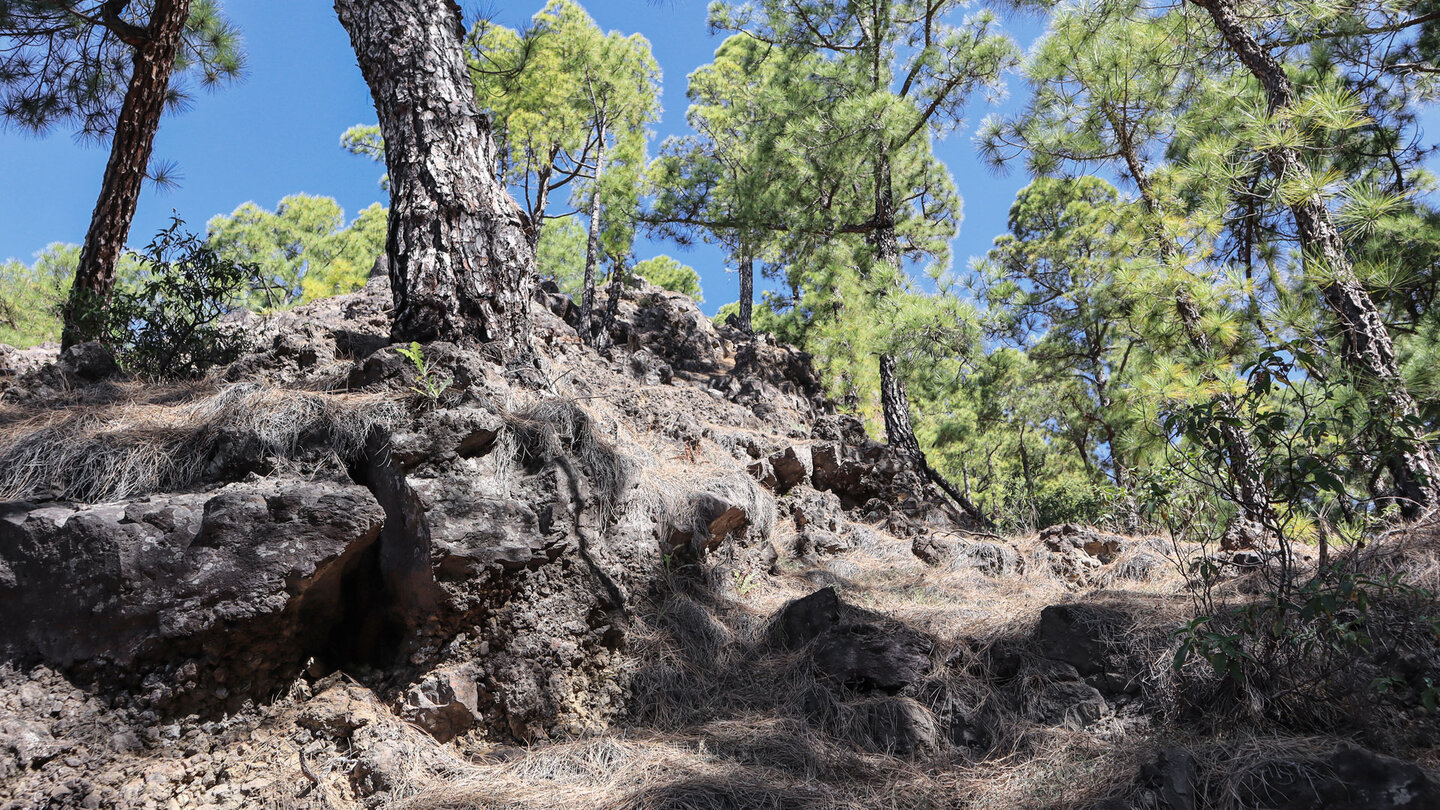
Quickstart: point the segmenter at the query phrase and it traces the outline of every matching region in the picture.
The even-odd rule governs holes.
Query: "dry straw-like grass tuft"
[[[175,402],[123,401],[114,404],[64,407],[0,420],[0,500],[48,497],[87,502],[115,500],[149,492],[178,490],[221,475],[231,466],[293,460],[303,453],[324,449],[346,462],[359,457],[372,430],[390,425],[399,416],[397,403],[382,395],[325,394],[240,383]]]
[[[756,536],[767,539],[774,533],[778,518],[778,511],[775,498],[748,475],[733,471],[701,476],[659,468],[646,469],[645,487],[657,505],[658,523],[662,528],[701,537],[708,536],[710,522],[716,515],[706,513],[705,506],[716,501],[735,506],[744,511]]]
[[[1423,588],[1440,595],[1440,509],[1432,509],[1415,521],[1389,529],[1368,540],[1364,547],[1348,552],[1350,559],[1342,560],[1360,572],[1377,577],[1396,576],[1412,587]]]
[[[675,810],[881,810],[940,806],[919,798],[915,788],[929,780],[904,767],[894,778],[873,783],[855,782],[842,792],[835,785],[766,764],[735,762],[704,737],[669,735],[638,738],[605,737],[532,749],[515,760],[477,764],[464,774],[415,785],[411,797],[388,804],[388,810]],[[791,748],[809,746],[816,741],[808,736],[773,738],[774,745]],[[923,788],[939,795],[931,782]]]
[[[573,398],[555,396],[508,409],[504,415],[507,430],[502,440],[501,452],[527,463],[557,460],[577,465],[592,489],[591,494],[606,515],[612,515],[634,475],[634,463],[600,434],[594,417]]]

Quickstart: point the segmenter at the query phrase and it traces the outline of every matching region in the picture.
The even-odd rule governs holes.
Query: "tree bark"
[[[622,262],[617,260],[614,264],[610,282],[608,286],[608,296],[603,318],[594,345],[598,350],[605,351],[611,347],[612,343],[611,333],[618,316],[618,310],[623,288],[627,280],[627,272]]]
[[[63,348],[98,337],[101,326],[100,309],[113,285],[118,262],[126,243],[153,148],[179,46],[190,11],[191,0],[157,0],[143,34],[133,44],[132,72],[112,138],[111,150],[98,197],[84,243],[65,314],[62,341]],[[138,32],[127,25],[124,38],[128,43]]]
[[[1128,485],[1127,466],[1121,456],[1118,446],[1118,435],[1113,424],[1103,416],[1097,415],[1095,422],[1099,425],[1108,446],[1112,470],[1112,478],[1118,488],[1125,489]],[[1097,358],[1095,362],[1097,370],[1095,387],[1098,406],[1098,414],[1110,414],[1114,401],[1109,392],[1109,378],[1104,369],[1103,360]],[[1082,442],[1080,447],[1082,458],[1088,470],[1090,466],[1089,456]]]
[[[464,28],[453,0],[335,0],[334,7],[348,34],[374,101],[385,145],[391,195],[387,248],[395,305],[391,339],[402,341],[473,338],[493,345],[506,363],[528,359],[534,259],[523,225],[523,214],[493,174],[495,149],[488,120],[478,111],[461,43]]]
[[[594,183],[592,190],[590,217],[581,306],[579,320],[582,339],[588,344],[594,344],[594,331],[592,321],[594,306],[597,269],[599,259],[602,210],[601,205],[601,180],[604,171],[606,127],[603,118],[598,123],[598,147]]]
[[[888,155],[881,149],[876,161],[875,172],[875,195],[871,237],[875,246],[877,263],[885,265],[897,270],[901,268],[901,258],[896,226],[893,179]]]
[[[532,253],[538,255],[539,244],[545,220],[545,212],[548,205],[549,183],[553,165],[553,158],[552,163],[537,170],[537,188],[534,200],[527,214],[526,235]]]
[[[991,526],[991,522],[969,498],[929,465],[927,457],[920,447],[911,423],[908,396],[903,383],[899,378],[894,357],[888,354],[882,354],[879,359],[882,410],[886,427],[887,443],[899,453],[927,478],[952,498],[966,514],[982,526]]]
[[[1036,500],[1036,494],[1034,482],[1034,475],[1028,451],[1025,445],[1025,427],[1020,428],[1017,444],[1017,450],[1022,466],[1022,473],[1025,483],[1026,495],[1030,502],[1032,509]]]
[[[888,444],[894,448],[928,479],[956,501],[964,512],[984,527],[992,523],[967,497],[930,465],[916,438],[910,419],[908,395],[897,371],[894,357],[887,353],[879,357],[880,394]],[[883,148],[878,150],[874,173],[875,191],[871,238],[875,247],[877,263],[898,271],[902,263],[896,229],[892,174],[888,156]]]
[[[1344,240],[1322,200],[1313,196],[1293,202],[1290,207],[1303,247],[1322,268],[1325,279],[1321,287],[1322,296],[1340,323],[1343,341],[1342,360],[1357,377],[1376,386],[1381,405],[1397,418],[1394,423],[1407,446],[1386,455],[1385,459],[1406,517],[1413,517],[1420,508],[1435,501],[1440,483],[1440,462],[1431,446],[1407,422],[1419,412],[1398,370],[1393,344],[1381,313],[1356,276]],[[1271,114],[1288,109],[1298,97],[1294,86],[1280,64],[1247,29],[1237,13],[1234,0],[1195,0],[1196,4],[1207,10],[1226,44],[1263,87]],[[1297,150],[1281,146],[1269,149],[1265,155],[1276,177],[1297,176],[1304,168]]]

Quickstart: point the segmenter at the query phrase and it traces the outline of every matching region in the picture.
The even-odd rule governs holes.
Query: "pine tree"
[[[1099,178],[1084,176],[1072,179],[1039,178],[1018,193],[1009,215],[1009,233],[1000,237],[979,268],[992,333],[1025,353],[1034,366],[1034,384],[1047,386],[1068,408],[1064,418],[1085,467],[1108,467],[1111,480],[1120,489],[1130,486],[1130,461],[1125,439],[1132,417],[1125,405],[1128,385],[1127,374],[1140,336],[1126,325],[1135,304],[1120,279],[1137,260],[1134,244],[1145,237],[1125,210],[1117,190]]]
[[[1386,461],[1406,514],[1413,515],[1421,507],[1434,502],[1440,491],[1440,459],[1417,428],[1419,411],[1400,374],[1393,342],[1383,317],[1357,276],[1345,241],[1316,185],[1308,182],[1312,175],[1292,137],[1298,125],[1290,116],[1300,107],[1301,97],[1280,62],[1255,37],[1238,14],[1234,0],[1195,0],[1195,4],[1207,11],[1225,45],[1260,84],[1264,92],[1270,116],[1275,119],[1275,135],[1263,151],[1274,175],[1290,185],[1286,195],[1306,258],[1307,274],[1318,278],[1323,298],[1338,321],[1343,342],[1342,353],[1346,366],[1362,380],[1376,387],[1375,394],[1396,418],[1405,445],[1388,454]]]
[[[272,213],[250,202],[240,206],[228,215],[217,215],[208,222],[206,244],[227,260],[252,266],[267,286],[252,291],[245,302],[253,308],[274,309],[354,290],[363,286],[377,257],[385,252],[387,211],[376,202],[347,225],[343,210],[333,198],[300,194],[284,197]]]
[[[585,249],[587,234],[585,229],[574,216],[555,219],[542,230],[537,251],[537,275],[553,280],[562,292],[574,298],[579,296],[583,284]]]
[[[697,303],[703,303],[704,299],[698,273],[691,267],[682,263],[667,255],[662,254],[635,264],[634,274],[666,290],[683,293],[691,297]]]
[[[493,113],[499,145],[500,175],[523,195],[527,209],[527,229],[532,247],[537,249],[552,193],[581,180],[579,206],[589,212],[589,234],[581,308],[582,336],[590,341],[597,272],[602,255],[621,257],[629,252],[649,124],[658,118],[659,70],[644,36],[603,33],[586,11],[574,0],[550,0],[523,32],[484,22],[476,25],[467,41],[471,71],[480,105]]]
[[[878,0],[856,3],[767,0],[757,6],[712,6],[712,26],[741,32],[792,53],[818,56],[811,84],[822,88],[826,98],[812,117],[793,123],[782,136],[797,143],[808,166],[815,214],[829,221],[829,232],[864,230],[872,248],[871,273],[877,281],[902,279],[902,209],[897,200],[897,174],[912,173],[924,177],[948,173],[928,160],[904,165],[917,149],[928,156],[928,138],[957,126],[969,96],[985,88],[998,86],[1000,72],[1016,58],[1013,42],[995,31],[993,16],[984,11],[957,22],[960,2],[919,3]],[[932,472],[911,429],[906,395],[893,358],[882,352],[878,359],[889,442],[923,470]],[[927,183],[903,185],[900,199],[919,211],[923,226],[933,221],[929,208],[937,201],[923,196]],[[878,295],[889,294],[879,282],[873,288]],[[843,169],[835,160],[852,159]]]
[[[669,139],[648,171],[656,193],[649,219],[658,231],[687,245],[698,232],[702,239],[722,245],[739,274],[739,295],[735,318],[740,330],[752,331],[755,265],[791,220],[785,204],[794,202],[794,195],[786,193],[797,181],[785,175],[789,162],[774,148],[781,126],[794,113],[784,75],[808,70],[807,61],[769,47],[748,35],[738,34],[727,38],[715,52],[714,61],[695,70],[688,78],[688,122],[697,134]]]
[[[144,179],[159,174],[150,170],[152,146],[163,112],[183,104],[185,96],[172,77],[195,73],[207,87],[239,76],[244,66],[238,35],[210,0],[156,0],[148,5],[123,0],[10,0],[0,5],[0,115],[26,129],[41,133],[64,122],[74,122],[83,136],[111,139],[111,152],[67,304],[62,344],[68,346],[97,336],[95,317],[114,282]]]
[[[1034,92],[1025,112],[1011,121],[991,119],[982,130],[982,150],[998,164],[1006,158],[1005,148],[1020,149],[1037,173],[1052,173],[1068,165],[1117,164],[1136,188],[1151,237],[1157,274],[1145,283],[1173,301],[1173,313],[1190,348],[1207,371],[1201,382],[1220,411],[1221,451],[1232,476],[1246,536],[1274,525],[1270,499],[1252,441],[1241,426],[1233,394],[1226,390],[1225,378],[1233,378],[1209,330],[1210,318],[1199,295],[1207,295],[1203,281],[1192,269],[1198,262],[1184,251],[1174,230],[1185,226],[1169,213],[1152,177],[1147,155],[1155,150],[1158,137],[1174,124],[1175,113],[1189,87],[1175,52],[1183,19],[1175,16],[1146,17],[1132,14],[1132,5],[1121,2],[1099,16],[1092,12],[1059,12],[1052,18],[1048,34],[1026,66]]]
[[[396,306],[391,337],[399,342],[471,337],[493,345],[507,363],[529,358],[529,310],[535,257],[523,227],[523,213],[494,176],[495,145],[478,109],[462,45],[465,30],[457,6],[446,0],[336,0],[335,8],[349,36],[377,109],[391,187],[390,222],[386,249]]]

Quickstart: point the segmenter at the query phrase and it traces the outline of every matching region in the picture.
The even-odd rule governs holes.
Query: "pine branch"
[[[1412,27],[1436,20],[1440,20],[1440,10],[1388,25],[1365,28],[1355,31],[1318,32],[1285,40],[1269,43],[1269,47],[1288,47],[1307,44],[1323,40],[1354,36],[1365,36],[1399,32]],[[1206,6],[1198,1],[1196,5]]]

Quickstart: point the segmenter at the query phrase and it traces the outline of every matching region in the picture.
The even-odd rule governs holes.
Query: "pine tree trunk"
[[[539,244],[545,220],[545,212],[548,205],[548,198],[549,190],[548,185],[552,171],[552,167],[548,165],[537,171],[537,188],[534,201],[531,208],[527,213],[526,232],[527,241],[533,254],[538,257]]]
[[[1109,449],[1113,480],[1118,488],[1127,488],[1127,468],[1119,452],[1117,433],[1113,425],[1102,416],[1097,415],[1095,422],[1099,425]],[[1101,358],[1097,357],[1094,362],[1097,368],[1095,388],[1099,414],[1109,414],[1113,406],[1113,399],[1110,395],[1110,380]],[[1089,457],[1082,444],[1082,455],[1088,471],[1090,464]]]
[[[887,443],[894,448],[928,479],[952,497],[965,513],[982,525],[991,525],[989,520],[968,498],[928,464],[928,460],[918,442],[910,420],[908,394],[897,372],[894,356],[883,353],[879,359],[881,405],[886,427]],[[875,207],[872,223],[871,237],[875,247],[877,263],[900,271],[901,257],[896,229],[892,174],[888,156],[882,148],[875,163]]]
[[[988,526],[992,523],[970,499],[929,465],[927,457],[920,447],[911,423],[909,402],[903,381],[899,378],[894,357],[888,354],[882,354],[879,359],[882,410],[886,427],[887,443],[908,461],[923,475],[953,498],[964,512],[982,526]]]
[[[1413,516],[1422,506],[1435,502],[1440,481],[1440,462],[1433,448],[1405,422],[1419,412],[1398,370],[1393,344],[1382,316],[1355,274],[1344,240],[1322,200],[1312,196],[1290,204],[1303,247],[1323,269],[1322,295],[1339,322],[1343,336],[1343,360],[1353,373],[1376,386],[1381,403],[1397,419],[1393,421],[1408,447],[1388,455],[1385,459],[1406,516]],[[1295,88],[1279,62],[1249,32],[1238,15],[1234,0],[1196,0],[1210,15],[1225,42],[1264,88],[1271,113],[1289,108],[1297,98]],[[1282,146],[1269,149],[1266,156],[1275,175],[1281,179],[1300,175],[1304,168],[1297,150]]]
[[[125,246],[152,151],[154,138],[162,115],[179,45],[190,13],[191,0],[157,0],[153,9],[142,41],[135,45],[132,73],[113,134],[110,156],[78,264],[64,320],[62,348],[99,337],[101,325],[99,309],[114,283],[116,268]]]
[[[608,297],[599,333],[596,337],[595,347],[602,351],[609,349],[611,345],[611,332],[616,322],[623,287],[626,282],[626,271],[623,265],[617,261],[612,269],[611,279],[608,288]]]
[[[738,312],[739,328],[747,334],[753,332],[752,316],[753,312],[754,259],[748,246],[744,246],[738,263],[739,277],[739,305]]]
[[[581,306],[579,319],[582,339],[588,344],[594,344],[594,332],[592,320],[594,310],[596,279],[600,247],[600,237],[602,212],[601,205],[601,180],[604,171],[606,126],[602,118],[598,126],[598,144],[595,176],[591,199],[591,207]]]
[[[1217,426],[1224,446],[1226,466],[1236,489],[1233,494],[1241,511],[1241,517],[1249,526],[1234,526],[1227,536],[1237,538],[1234,543],[1246,546],[1257,534],[1263,536],[1276,523],[1256,452],[1248,434],[1239,424],[1239,404],[1231,393],[1220,393],[1213,399],[1223,417]],[[1204,357],[1211,356],[1213,349],[1209,336],[1201,329],[1201,313],[1187,293],[1179,292],[1176,299],[1176,306],[1182,326],[1192,346]]]
[[[469,337],[494,345],[506,363],[528,358],[534,259],[522,222],[523,214],[493,174],[495,149],[487,119],[478,111],[461,44],[463,26],[453,0],[335,0],[334,6],[348,34],[374,101],[385,145],[391,195],[387,248],[395,305],[392,340],[423,341]]]
[[[896,227],[895,207],[893,189],[893,180],[889,159],[882,148],[876,161],[875,174],[875,195],[871,237],[875,246],[877,263],[899,271],[902,264]]]
[[[913,430],[910,418],[908,396],[898,375],[895,358],[888,354],[882,354],[879,359],[879,368],[881,384],[881,402],[887,437],[887,444],[912,461],[918,460],[923,454]]]
[[[1037,499],[1036,494],[1033,469],[1025,441],[1026,429],[1022,426],[1019,433],[1017,444],[1017,453],[1020,459],[1026,490],[1026,495],[1033,509]]]
[[[1112,471],[1112,479],[1120,490],[1128,488],[1128,468],[1117,454],[1117,433],[1109,423],[1101,422],[1107,444],[1110,448]],[[1090,462],[1087,454],[1083,458],[1088,468]]]
[[[894,356],[883,353],[879,359],[880,383],[880,395],[888,443],[923,471],[927,465],[910,421],[908,396],[897,373]],[[876,160],[874,174],[874,211],[872,221],[871,239],[875,247],[876,264],[899,270],[901,260],[895,224],[892,177],[888,157],[882,148]]]

